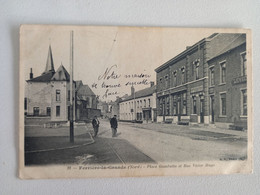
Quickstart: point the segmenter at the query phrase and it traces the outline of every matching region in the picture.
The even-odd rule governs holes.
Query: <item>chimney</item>
[[[151,81],[150,83],[150,87],[153,87],[154,85],[154,81]]]
[[[30,67],[30,79],[33,79],[32,67],[31,69]]]
[[[135,92],[135,90],[133,86],[131,86],[131,95],[133,96]]]

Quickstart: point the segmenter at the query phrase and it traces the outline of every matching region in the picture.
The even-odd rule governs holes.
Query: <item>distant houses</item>
[[[70,89],[69,84],[70,80],[70,76],[65,67],[61,64],[59,68],[55,72],[51,46],[49,47],[48,55],[45,70],[41,75],[37,77],[33,77],[32,68],[30,74],[30,79],[26,81],[25,102],[25,114],[29,117],[50,117],[50,121],[68,121],[70,117]],[[93,92],[88,85],[84,85],[81,81],[73,81],[73,91],[74,111],[74,120],[80,121],[81,120],[86,120],[91,118],[95,115],[100,115],[100,110],[97,109],[97,100],[96,96]]]
[[[125,98],[119,102],[119,119],[122,121],[129,121],[144,122],[142,121],[151,122],[155,122],[156,120],[156,87],[152,81],[150,87],[140,90],[135,92],[135,90],[133,86],[131,88],[131,95]]]

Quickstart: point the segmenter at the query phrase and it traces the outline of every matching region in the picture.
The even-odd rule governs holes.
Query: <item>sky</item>
[[[136,91],[149,87],[150,80],[156,82],[156,72],[153,70],[161,65],[186,49],[186,46],[190,46],[216,32],[216,29],[200,29],[144,27],[82,26],[27,25],[21,27],[20,36],[20,61],[24,76],[24,80],[29,79],[30,68],[32,68],[34,77],[40,76],[45,69],[47,58],[49,45],[51,44],[55,70],[57,70],[61,64],[70,72],[70,32],[73,31],[74,35],[74,80],[82,80],[83,84],[88,84],[95,94],[98,95],[100,100],[106,101],[115,100],[116,96],[120,97],[126,94],[130,94],[132,83]],[[139,79],[140,74],[144,76]],[[108,74],[104,75],[107,69]],[[111,77],[112,71],[114,73]]]

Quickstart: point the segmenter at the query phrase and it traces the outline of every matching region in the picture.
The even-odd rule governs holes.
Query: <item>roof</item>
[[[122,102],[134,99],[135,97],[135,99],[148,96],[152,95],[156,90],[156,85],[153,86],[148,88],[146,88],[142,90],[136,91],[134,95],[131,95],[125,98],[124,100],[120,101],[121,102]]]
[[[54,74],[54,72],[50,72],[45,74],[44,74],[40,76],[33,78],[29,80],[26,81],[35,82],[50,82]]]
[[[95,96],[94,92],[92,91],[88,85],[81,85],[78,90],[77,92],[77,96],[78,95],[80,99],[84,96]]]
[[[70,80],[70,76],[66,69],[65,69],[63,65],[60,65],[60,66],[56,72],[53,76],[51,80],[54,81],[68,81]]]
[[[155,73],[156,71],[157,73],[162,70],[169,66],[171,64],[175,62],[181,58],[189,52],[191,51],[199,45],[207,41],[209,41],[214,38],[219,34],[217,33],[215,33],[206,38],[204,38],[191,46],[187,47],[186,50],[185,50],[173,58],[163,64],[155,69]]]
[[[234,49],[243,44],[246,43],[246,34],[242,34],[235,39],[222,50],[217,54],[208,60],[209,61],[210,61],[215,58]]]
[[[77,80],[79,81],[75,81],[76,87],[76,91],[78,91],[79,87],[84,84],[83,83],[81,80]]]
[[[53,59],[52,52],[50,44],[49,47],[48,55],[47,59],[45,71],[41,74],[46,74],[50,72],[55,72],[54,67]]]

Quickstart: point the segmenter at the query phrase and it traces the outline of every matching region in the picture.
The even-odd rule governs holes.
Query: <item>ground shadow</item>
[[[155,163],[155,161],[127,141],[122,139],[114,138],[96,138],[95,143],[88,145],[83,145],[79,147],[75,148],[69,148],[61,150],[54,150],[43,152],[39,152],[25,153],[25,166],[34,165],[49,165],[53,164],[57,165],[74,164],[85,164],[83,165],[92,164],[122,164],[127,163],[132,164],[139,163]],[[26,151],[38,148],[50,148],[50,145],[57,146],[62,144],[67,137],[29,137],[25,139],[26,144],[29,144],[25,148]],[[68,146],[67,141],[64,146]],[[55,144],[51,142],[56,142]]]

